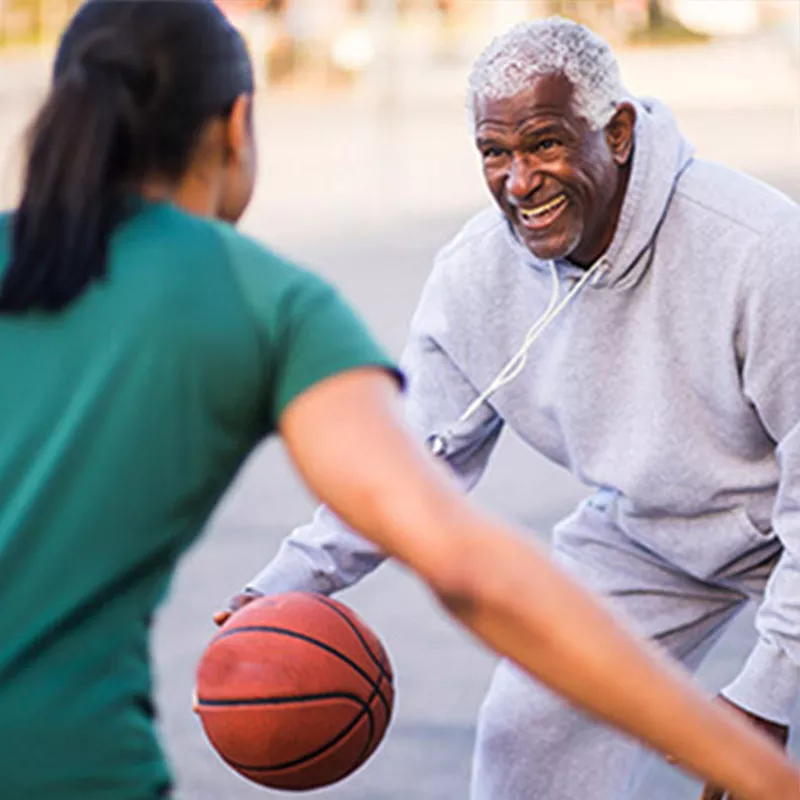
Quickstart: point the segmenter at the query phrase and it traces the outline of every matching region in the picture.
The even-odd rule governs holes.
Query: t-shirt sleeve
[[[265,396],[262,402],[270,429],[274,429],[280,417],[292,400],[314,385],[337,374],[358,368],[373,366],[385,369],[403,386],[403,377],[393,361],[375,341],[360,318],[333,287],[320,277],[283,259],[260,244],[240,234],[229,226],[220,225],[218,229],[229,256],[229,265],[235,275],[256,334],[261,354],[262,384]]]
[[[403,380],[395,364],[375,342],[358,316],[331,286],[316,276],[306,273],[284,300],[282,317],[279,321],[276,344],[272,410],[274,421],[278,420],[286,408],[295,398],[314,385],[337,374],[361,367],[374,366],[383,368],[395,375],[402,386]]]

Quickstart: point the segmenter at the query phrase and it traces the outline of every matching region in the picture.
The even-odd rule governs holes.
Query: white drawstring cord
[[[515,379],[522,371],[527,361],[528,352],[533,344],[557,317],[570,301],[592,277],[603,263],[602,259],[597,261],[585,272],[559,304],[558,301],[559,285],[557,269],[553,260],[549,264],[551,277],[553,281],[553,289],[548,307],[530,328],[525,337],[523,344],[517,352],[504,366],[498,375],[464,412],[458,419],[458,423],[464,422],[476,412],[479,407],[501,388]]]

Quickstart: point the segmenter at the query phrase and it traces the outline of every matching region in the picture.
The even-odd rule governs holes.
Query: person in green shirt
[[[0,577],[0,796],[5,800],[148,800],[169,795],[170,777],[154,728],[148,648],[150,623],[180,556],[196,537],[248,454],[267,436],[278,432],[309,488],[351,526],[419,574],[447,609],[480,639],[583,708],[677,759],[683,766],[749,800],[800,800],[800,774],[775,745],[705,697],[656,650],[638,641],[613,616],[508,527],[473,508],[434,459],[407,433],[398,406],[400,375],[343,300],[322,279],[289,263],[234,229],[256,181],[256,153],[251,121],[253,73],[243,42],[211,0],[90,0],[80,7],[60,41],[51,90],[32,127],[22,196],[17,208],[0,218]]]

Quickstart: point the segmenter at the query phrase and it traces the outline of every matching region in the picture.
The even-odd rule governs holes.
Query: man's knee
[[[638,749],[633,741],[594,721],[506,663],[499,667],[480,712],[472,784],[471,800],[528,800],[535,797],[550,800],[575,800],[590,797],[602,800],[624,797]]]
[[[521,749],[530,752],[531,748],[549,747],[570,739],[580,727],[590,724],[589,720],[551,692],[510,665],[503,664],[498,669],[480,712],[478,724],[478,748],[512,756]]]

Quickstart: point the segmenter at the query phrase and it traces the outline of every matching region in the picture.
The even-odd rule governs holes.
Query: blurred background
[[[656,96],[669,103],[700,155],[742,169],[800,200],[800,0],[269,0],[220,0],[220,5],[247,40],[258,72],[257,131],[260,143],[260,180],[242,228],[299,262],[312,267],[340,286],[393,354],[400,352],[410,316],[435,254],[469,217],[488,202],[466,125],[464,84],[473,59],[492,37],[519,20],[558,12],[586,23],[610,40],[616,50],[625,82],[634,94]],[[381,749],[357,775],[337,787],[310,794],[347,800],[460,800],[467,797],[475,717],[495,660],[448,621],[414,580],[391,564],[343,595],[381,635],[392,654],[400,693],[394,723]],[[247,784],[222,765],[209,748],[189,708],[194,666],[213,630],[209,616],[274,554],[283,535],[310,516],[314,504],[292,473],[278,443],[268,443],[253,455],[182,567],[156,629],[155,661],[163,737],[176,771],[179,800],[233,800],[281,796]],[[18,194],[25,128],[45,93],[57,33],[78,4],[77,0],[0,0],[0,204],[10,208]],[[551,526],[582,496],[584,489],[506,434],[476,495],[478,501],[529,527],[545,543]],[[737,671],[752,640],[752,609],[745,612],[704,666],[700,677],[711,691]],[[653,759],[637,800],[695,800],[697,785]]]

